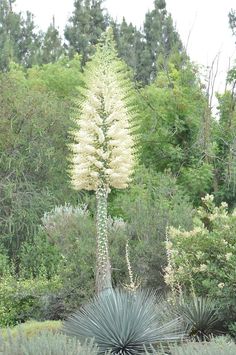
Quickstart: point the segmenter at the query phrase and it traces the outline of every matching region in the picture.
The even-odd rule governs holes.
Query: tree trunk
[[[99,187],[96,192],[97,212],[96,224],[97,230],[97,254],[96,259],[97,257],[96,264],[96,288],[97,294],[107,289],[112,288],[111,275],[111,268],[108,250],[108,239],[107,216],[107,201],[108,193],[107,188],[103,187]]]

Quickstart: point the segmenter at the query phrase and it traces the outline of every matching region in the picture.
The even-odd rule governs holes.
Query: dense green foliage
[[[27,337],[28,338],[38,335],[43,332],[49,332],[56,333],[60,331],[62,327],[62,322],[60,321],[49,321],[51,320],[40,322],[41,321],[30,320],[32,321],[27,321],[24,323],[22,323],[10,328],[9,327],[5,328],[1,328],[1,337],[6,341],[10,334],[11,338],[18,337],[19,333]]]
[[[35,32],[35,27],[32,14],[28,11],[25,17],[13,11],[14,4],[15,0],[2,0],[0,4],[0,70],[4,71],[8,69],[11,61],[15,61],[24,65],[28,67],[36,63],[36,58],[39,51],[41,40],[41,36]]]
[[[95,51],[95,46],[98,42],[102,34],[105,30],[107,26],[107,22],[106,17],[103,12],[102,6],[103,0],[75,0],[74,5],[74,11],[72,16],[70,17],[69,22],[65,29],[65,38],[69,44],[69,53],[80,53],[82,57],[81,63],[83,67],[88,60]]]
[[[136,90],[135,104],[139,113],[139,131],[136,168],[131,186],[124,192],[111,191],[109,195],[109,237],[113,286],[130,288],[130,269],[136,286],[165,290],[169,287],[178,297],[180,288],[195,296],[178,305],[179,313],[191,329],[191,335],[208,335],[218,328],[218,310],[225,329],[234,337],[236,333],[235,273],[236,267],[235,249],[236,143],[235,137],[236,119],[236,67],[232,67],[228,73],[225,92],[218,95],[218,120],[210,111],[206,89],[201,82],[198,67],[187,57],[164,0],[155,0],[153,7],[147,14],[142,28],[138,29],[124,18],[120,24],[116,22],[105,12],[102,0],[75,0],[72,14],[61,37],[53,19],[46,33],[37,31],[32,14],[16,13],[14,0],[1,0],[0,5],[0,326],[11,326],[28,320],[63,319],[87,302],[94,295],[96,249],[95,238],[95,198],[86,192],[75,193],[69,180],[71,132],[75,126],[74,118],[75,108],[83,95],[85,83],[84,66],[91,59],[102,33],[110,24],[113,29],[118,53],[130,68],[129,77],[133,79]],[[46,334],[29,341],[18,339],[16,343],[8,343],[4,349],[6,354],[18,354],[23,345],[30,354],[43,353],[43,347],[59,355],[64,346],[65,354],[95,354],[97,350],[77,350],[78,342],[58,335],[54,338]],[[174,349],[172,354],[226,354],[235,353],[234,345],[223,340],[200,345],[190,343]],[[229,22],[234,38],[236,25],[234,10],[229,13]]]
[[[166,264],[166,254],[164,244],[167,226],[172,225],[177,227],[180,225],[187,229],[191,228],[192,224],[193,207],[182,188],[177,185],[176,180],[170,173],[161,174],[141,166],[136,172],[133,183],[128,192],[118,193],[111,199],[111,205],[110,214],[124,218],[126,222],[125,233],[129,238],[131,262],[135,273],[140,279],[142,286],[159,289],[164,287],[163,272],[163,268]],[[113,275],[115,281],[123,278],[121,271],[117,273],[116,269],[123,270],[123,276],[126,269],[121,268],[121,262],[112,255],[113,262],[115,271]],[[114,244],[117,240],[112,238],[111,243]],[[119,255],[121,258],[121,251]]]
[[[154,80],[157,71],[156,60],[161,55],[167,60],[172,50],[175,49],[182,53],[184,50],[178,34],[174,27],[171,15],[167,12],[165,0],[154,1],[154,9],[146,14],[145,21],[142,29],[138,29],[131,24],[127,24],[124,18],[121,24],[114,21],[104,8],[104,0],[74,0],[74,10],[67,23],[64,30],[64,38],[60,37],[59,32],[55,24],[55,20],[53,17],[52,22],[45,33],[37,30],[34,21],[33,15],[28,11],[27,14],[17,13],[14,6],[15,0],[5,0],[1,2],[0,13],[0,22],[1,26],[0,35],[1,50],[0,61],[0,70],[8,70],[11,61],[14,61],[27,67],[31,67],[36,64],[42,64],[54,62],[67,53],[71,57],[76,53],[81,54],[81,66],[83,67],[95,52],[95,45],[98,43],[102,33],[106,30],[109,25],[113,27],[119,55],[133,70],[135,78],[140,85],[146,84]]]
[[[16,280],[16,278],[12,276],[8,276],[4,275],[0,282],[0,326],[11,326],[33,318],[39,320],[45,319],[45,310],[48,297],[50,297],[50,293],[54,293],[61,288],[60,281],[56,278],[49,281],[43,277],[39,278],[23,279],[20,278]]]
[[[194,226],[192,230],[188,231],[181,229],[170,228],[168,234],[169,239],[166,243],[169,263],[166,269],[166,273],[165,277],[166,281],[172,288],[181,288],[202,296],[208,295],[216,300],[222,309],[223,316],[227,323],[236,319],[235,291],[235,270],[236,266],[235,251],[235,233],[236,223],[235,210],[231,213],[228,212],[226,203],[222,203],[219,207],[216,207],[213,200],[213,196],[208,195],[203,199],[204,207],[199,207],[197,216],[194,220]]]
[[[50,210],[57,201],[64,201],[65,193],[68,197],[71,193],[67,177],[68,161],[61,156],[69,154],[68,146],[69,140],[68,131],[73,125],[68,110],[68,106],[70,102],[68,97],[75,88],[80,82],[79,61],[74,60],[70,62],[66,60],[59,62],[53,66],[49,64],[41,68],[36,67],[25,73],[19,66],[12,66],[11,72],[0,75],[0,102],[1,136],[0,151],[1,159],[0,163],[1,177],[0,193],[1,199],[1,240],[8,248],[11,257],[17,258],[22,241],[32,238],[36,230],[44,211]]]

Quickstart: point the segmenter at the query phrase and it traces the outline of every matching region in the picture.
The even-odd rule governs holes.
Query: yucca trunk
[[[99,187],[96,192],[97,214],[96,218],[97,236],[97,252],[96,259],[97,257],[96,264],[97,264],[96,271],[96,290],[98,294],[106,289],[112,288],[111,275],[111,268],[108,250],[108,237],[107,214],[107,203],[108,191],[106,187]]]

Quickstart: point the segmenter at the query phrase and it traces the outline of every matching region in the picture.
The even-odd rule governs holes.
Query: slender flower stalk
[[[131,124],[132,118],[132,114],[130,108],[130,98],[131,87],[127,84],[127,80],[122,62],[118,59],[114,44],[112,37],[112,31],[108,30],[105,34],[92,60],[88,65],[85,73],[86,83],[86,88],[83,93],[83,100],[80,104],[80,109],[77,128],[74,132],[74,143],[72,146],[73,155],[71,176],[74,187],[79,190],[81,189],[92,190],[96,191],[97,211],[97,262],[96,283],[97,291],[99,292],[107,288],[111,287],[111,269],[108,250],[107,225],[107,198],[111,187],[121,189],[126,188],[131,180],[131,176],[134,166],[134,142],[132,133],[133,129]]]
[[[138,288],[139,288],[141,284],[142,283],[138,281],[137,278],[134,278],[132,269],[130,261],[129,250],[129,244],[127,240],[126,245],[126,252],[125,254],[128,271],[129,277],[129,284],[125,284],[124,287],[129,291],[135,293]]]
[[[97,212],[97,259],[96,282],[96,289],[99,290],[110,288],[112,284],[111,281],[111,268],[108,250],[108,246],[107,223],[107,198],[108,192],[106,188],[101,187],[96,190]]]

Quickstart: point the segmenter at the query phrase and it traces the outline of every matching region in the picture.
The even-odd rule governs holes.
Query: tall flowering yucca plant
[[[107,215],[107,199],[110,188],[114,188],[123,189],[127,187],[130,181],[134,166],[134,142],[132,133],[133,129],[131,124],[132,120],[132,110],[130,104],[130,88],[127,80],[124,66],[117,56],[112,37],[112,31],[108,30],[105,34],[92,60],[87,66],[85,73],[86,83],[86,88],[83,94],[83,99],[81,103],[78,118],[78,129],[74,131],[74,136],[75,142],[72,146],[73,155],[72,162],[72,183],[76,189],[94,190],[96,194],[97,208],[97,259],[96,286],[97,292],[112,287],[111,280],[111,269],[108,250]]]

